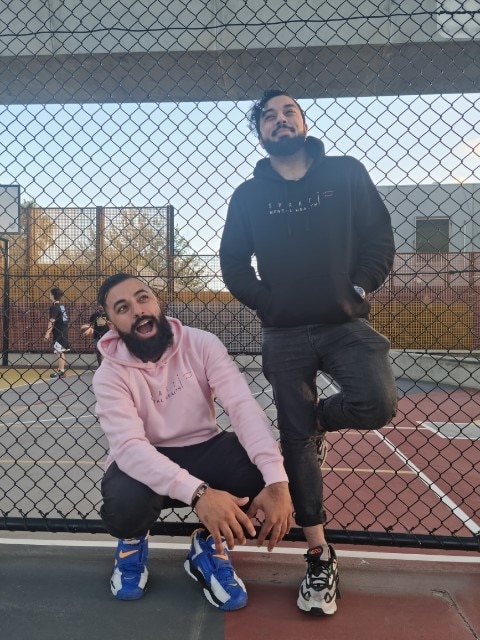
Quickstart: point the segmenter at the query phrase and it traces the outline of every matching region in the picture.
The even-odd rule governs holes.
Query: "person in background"
[[[296,523],[303,528],[308,547],[306,555],[307,571],[299,590],[297,605],[302,611],[317,615],[333,615],[337,609],[338,571],[335,549],[326,541],[324,526],[326,522],[321,466],[326,454],[326,434],[343,429],[377,429],[389,422],[396,412],[397,394],[389,356],[389,341],[368,323],[369,305],[367,296],[383,283],[391,268],[395,250],[390,216],[364,166],[351,156],[326,156],[322,141],[309,135],[304,112],[295,99],[282,90],[268,90],[249,113],[250,125],[268,156],[257,163],[252,178],[240,185],[232,195],[220,246],[220,260],[224,282],[234,296],[248,307],[255,310],[262,323],[262,361],[264,374],[271,384],[277,409],[281,448],[289,478]],[[339,392],[319,400],[316,380],[319,371],[329,374],[336,384]],[[257,260],[258,276],[252,265],[253,254]]]
[[[62,290],[57,287],[53,287],[50,292],[49,296],[52,303],[49,309],[49,317],[47,330],[44,335],[44,339],[48,341],[53,337],[53,351],[58,356],[57,363],[57,368],[50,375],[51,378],[66,378],[66,364],[65,353],[70,351],[68,336],[68,315],[65,306],[61,301],[64,294]]]
[[[199,582],[208,601],[222,610],[229,611],[245,607],[248,599],[245,585],[236,574],[229,555],[235,544],[245,544],[247,538],[254,538],[260,547],[268,537],[267,547],[270,552],[290,530],[292,507],[283,459],[266,417],[251,393],[245,379],[218,338],[209,332],[183,326],[179,320],[165,316],[154,293],[147,284],[135,276],[119,273],[106,279],[100,288],[97,301],[105,310],[110,330],[97,344],[103,359],[93,378],[93,388],[96,399],[96,414],[110,446],[101,487],[103,500],[101,516],[109,533],[119,539],[110,584],[113,595],[120,600],[136,600],[144,595],[148,577],[148,534],[163,508],[191,505],[202,525],[194,532],[184,567],[189,576]],[[221,431],[216,424],[214,398],[218,398],[230,418],[233,431]],[[252,521],[258,514],[262,522],[258,535]]]
[[[89,336],[93,337],[94,348],[98,365],[100,366],[102,358],[100,351],[98,349],[98,342],[109,329],[106,316],[102,306],[98,304],[97,311],[90,316],[88,324],[83,324],[80,329],[82,336]]]

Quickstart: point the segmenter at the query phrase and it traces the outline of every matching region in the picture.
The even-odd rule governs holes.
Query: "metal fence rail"
[[[332,437],[325,475],[330,540],[367,544],[478,550],[480,525],[480,401],[480,286],[478,276],[480,265],[480,93],[480,4],[472,0],[413,0],[408,2],[261,0],[221,3],[211,0],[134,0],[125,4],[102,0],[97,3],[9,0],[0,13],[0,240],[2,363],[0,370],[0,530],[103,532],[99,514],[99,483],[107,446],[95,415],[91,381],[95,360],[91,343],[78,332],[93,311],[96,291],[104,277],[121,269],[146,277],[172,316],[218,334],[237,361],[276,430],[276,413],[270,389],[261,371],[259,324],[255,314],[232,299],[222,283],[217,254],[229,198],[263,155],[244,118],[252,100],[274,86],[290,91],[304,108],[311,134],[322,139],[329,155],[351,154],[364,163],[391,211],[397,249],[394,267],[386,283],[371,297],[373,325],[390,338],[400,400],[398,415],[389,427],[365,436],[346,431]],[[52,385],[47,377],[54,358],[42,337],[51,286],[62,287],[70,311],[72,347],[67,378]],[[186,533],[195,526],[195,516],[188,508],[163,514],[153,533]],[[319,391],[330,394],[331,381],[319,375]],[[222,429],[230,424],[220,405],[217,418]],[[302,533],[296,528],[289,538],[298,539]]]

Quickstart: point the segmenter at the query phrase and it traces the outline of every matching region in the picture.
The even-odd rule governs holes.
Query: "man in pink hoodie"
[[[101,486],[103,501],[101,516],[110,534],[119,539],[111,582],[112,593],[120,600],[135,600],[144,595],[148,577],[148,533],[163,508],[191,505],[203,526],[192,534],[191,547],[184,565],[188,574],[200,583],[209,602],[224,610],[236,610],[248,604],[245,586],[233,569],[229,555],[235,544],[245,544],[247,536],[257,536],[252,520],[260,510],[263,521],[257,540],[259,547],[268,539],[267,547],[270,552],[291,528],[292,507],[283,460],[264,413],[251,394],[246,382],[219,339],[205,331],[183,326],[178,320],[164,316],[154,293],[145,282],[130,274],[120,273],[108,278],[99,289],[98,302],[105,310],[110,330],[97,344],[104,360],[92,379],[97,402],[96,412],[109,443],[106,471]],[[233,432],[222,431],[216,426],[214,400],[216,396],[231,419]]]

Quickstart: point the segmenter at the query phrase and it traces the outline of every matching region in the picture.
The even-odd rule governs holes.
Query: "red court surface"
[[[327,434],[330,448],[324,469],[325,501],[330,518],[327,526],[332,529],[387,531],[428,535],[471,537],[480,533],[480,393],[460,390],[448,391],[435,390],[428,393],[413,393],[400,399],[398,413],[391,425],[375,432],[345,431]]]
[[[362,550],[356,549],[357,557],[340,557],[340,569],[342,598],[338,602],[338,611],[334,616],[326,618],[311,617],[297,610],[295,603],[301,570],[300,557],[282,556],[281,563],[273,555],[260,561],[250,557],[237,564],[237,568],[249,585],[250,603],[244,610],[225,616],[225,640],[261,640],[270,639],[307,640],[321,638],[332,640],[370,640],[374,639],[405,640],[470,640],[480,638],[480,564],[462,566],[440,563],[371,559],[366,551],[362,558]],[[270,573],[270,582],[264,579]]]

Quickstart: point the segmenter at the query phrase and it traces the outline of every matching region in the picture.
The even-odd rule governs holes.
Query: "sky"
[[[254,134],[249,131],[245,115],[252,104],[248,102],[177,103],[50,105],[20,105],[0,106],[0,184],[20,184],[22,200],[33,199],[42,207],[136,206],[140,207],[173,205],[176,211],[176,224],[196,252],[208,254],[217,252],[229,199],[234,189],[252,174],[255,163],[264,156]],[[401,96],[307,100],[299,100],[306,113],[310,134],[323,139],[328,155],[349,154],[362,161],[377,185],[467,182],[480,182],[480,94],[451,94],[443,95]]]

